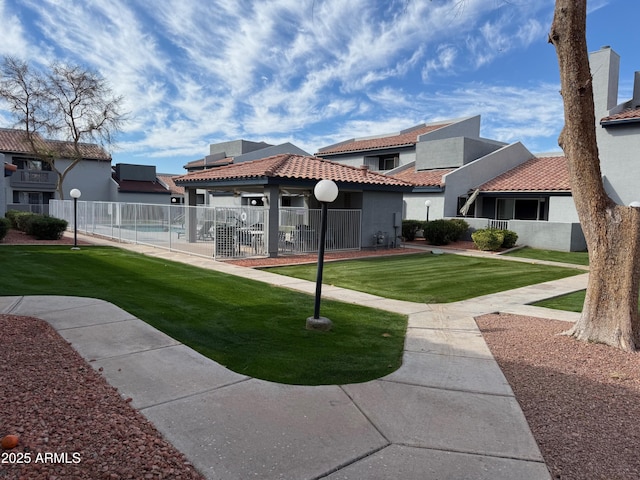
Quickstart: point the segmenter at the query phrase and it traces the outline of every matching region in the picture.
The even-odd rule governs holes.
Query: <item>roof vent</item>
[[[361,165],[360,168],[366,176],[367,172],[368,174],[369,167],[368,165]]]

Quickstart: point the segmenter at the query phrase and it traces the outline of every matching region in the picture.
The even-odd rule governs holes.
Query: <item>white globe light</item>
[[[75,188],[70,191],[71,198],[80,198],[81,194],[81,192],[79,189]]]
[[[317,200],[321,202],[328,203],[333,202],[337,197],[339,192],[336,184],[331,180],[326,180],[326,179],[318,182],[314,188],[314,194]]]
[[[426,200],[425,202],[425,206],[428,207],[432,206],[431,205],[431,200]]]

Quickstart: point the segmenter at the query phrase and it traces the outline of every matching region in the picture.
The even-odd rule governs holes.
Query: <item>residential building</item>
[[[49,164],[33,155],[22,130],[0,128],[0,153],[4,158],[3,162],[14,167],[5,168],[5,174],[0,185],[0,213],[3,214],[8,209],[26,210],[47,213],[48,201],[57,197],[56,189],[58,177]],[[67,192],[74,188],[82,189],[83,199],[92,200],[100,200],[108,198],[109,186],[105,179],[110,177],[111,157],[99,144],[79,144],[84,159],[74,167],[65,178],[63,191]],[[64,171],[72,161],[64,152],[71,147],[72,143],[47,140],[36,135],[36,142],[50,150],[60,152],[60,158],[53,159],[58,171]]]
[[[509,144],[480,137],[480,116],[422,125],[393,134],[351,140],[320,149],[318,155],[349,164],[377,165],[385,174],[412,184],[414,189],[404,194],[403,219],[431,220],[447,217],[464,216],[474,228],[484,228],[492,221],[501,221],[492,224],[517,228],[529,244],[546,248],[581,249],[585,247],[570,190],[566,162],[563,155],[558,153],[535,155],[519,142]],[[380,160],[395,157],[394,168]],[[518,222],[535,222],[535,226]]]
[[[187,163],[184,167],[189,173],[243,163],[282,154],[290,154],[308,156],[307,152],[288,142],[278,145],[274,145],[263,142],[256,142],[240,139],[232,141],[210,144],[210,153],[204,158]],[[238,193],[238,191],[234,192],[199,189],[195,192],[197,205],[220,205],[234,206],[254,204],[263,205],[262,196],[251,192]],[[290,207],[300,203],[298,198],[292,195],[289,199]]]

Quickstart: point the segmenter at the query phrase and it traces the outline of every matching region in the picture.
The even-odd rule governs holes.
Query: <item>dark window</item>
[[[379,156],[379,170],[381,171],[390,170],[397,167],[399,164],[399,158],[397,154],[391,155]]]

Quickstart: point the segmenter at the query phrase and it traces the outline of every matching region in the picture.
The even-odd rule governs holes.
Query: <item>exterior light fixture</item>
[[[425,201],[426,213],[426,220],[428,223],[429,219],[429,212],[431,204],[432,203],[431,200],[427,200]]]
[[[81,190],[75,188],[70,191],[70,195],[74,201],[74,245],[71,250],[79,250],[77,243],[77,202],[81,195]]]
[[[314,312],[313,317],[307,318],[306,325],[307,329],[314,330],[329,331],[332,327],[332,322],[327,318],[319,316],[320,308],[322,281],[327,221],[327,206],[337,198],[339,191],[337,185],[333,181],[324,179],[318,182],[314,188],[314,194],[316,198],[321,204],[321,219],[320,234],[318,250],[318,261],[316,285]]]

